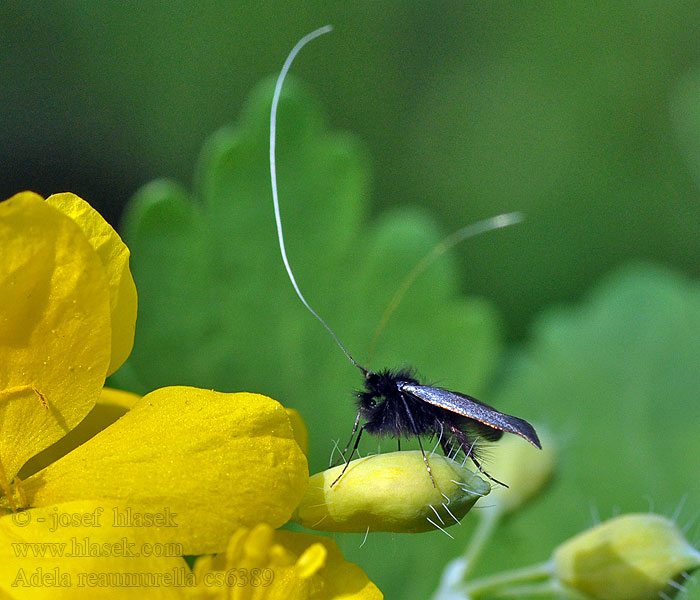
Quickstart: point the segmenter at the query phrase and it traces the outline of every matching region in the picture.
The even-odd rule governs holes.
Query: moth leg
[[[508,486],[493,477],[484,470],[479,462],[474,455],[473,452],[474,443],[470,443],[466,434],[460,429],[454,425],[450,425],[450,430],[459,443],[466,455],[475,465],[479,471],[489,479],[502,486],[508,488]]]
[[[416,434],[421,452],[428,472],[432,482],[434,488],[437,488],[436,482],[435,482],[429,462],[424,450],[420,437],[416,431]]]
[[[342,453],[341,459],[346,462],[350,461],[345,461],[345,457],[350,446],[357,431],[361,417],[361,413],[358,411],[352,430],[352,432],[348,442],[345,447]],[[339,460],[331,465],[331,467],[337,466],[340,462]]]
[[[508,485],[496,479],[486,472],[481,466],[474,456],[470,456],[471,459],[481,473],[494,482],[508,489]]]
[[[451,439],[445,438],[440,438],[440,444],[442,448],[443,452],[445,456],[451,459],[453,458],[453,454],[455,451],[454,445],[452,444]]]
[[[421,440],[420,435],[407,403],[403,395],[401,397],[414,433],[416,435],[428,473],[431,479],[434,488],[437,488],[428,459],[425,453]]]
[[[348,467],[351,460],[353,456],[357,450],[362,433],[364,430],[364,426],[359,428],[359,432],[356,438],[350,456],[346,459],[345,465],[339,475],[330,485],[331,488],[341,479]],[[353,434],[354,434],[355,429],[354,427]],[[359,420],[359,414],[358,417]]]

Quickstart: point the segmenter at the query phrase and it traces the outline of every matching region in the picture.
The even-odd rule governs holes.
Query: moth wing
[[[411,383],[400,383],[398,387],[401,392],[407,393],[415,398],[475,421],[476,429],[482,433],[482,429],[477,423],[493,430],[503,431],[516,434],[525,439],[536,447],[541,449],[541,445],[535,429],[527,421],[501,412],[485,404],[470,396],[441,388],[411,384]],[[494,440],[501,436],[483,428],[485,439]]]

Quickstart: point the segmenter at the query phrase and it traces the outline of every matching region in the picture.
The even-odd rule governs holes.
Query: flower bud
[[[334,483],[346,465],[338,466],[312,476],[306,492],[292,519],[308,528],[323,531],[364,533],[368,530],[391,532],[423,532],[454,525],[464,516],[479,498],[489,493],[490,485],[455,462],[443,456],[433,455],[429,460],[436,487],[427,471],[421,451],[403,451],[372,456],[351,461],[341,479]]]
[[[487,504],[494,505],[504,514],[514,510],[541,491],[552,475],[555,465],[555,445],[551,438],[543,428],[538,428],[542,442],[542,450],[538,449],[517,436],[506,436],[497,444],[489,448],[488,472],[507,484],[508,488],[500,486],[494,489]]]
[[[672,521],[662,516],[653,514],[628,514],[611,519],[572,538],[558,547],[553,554],[554,575],[561,583],[599,600],[657,600],[662,592],[671,595],[674,589],[670,584],[700,566],[700,552],[688,543]]]

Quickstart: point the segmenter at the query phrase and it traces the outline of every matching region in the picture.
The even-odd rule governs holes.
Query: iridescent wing
[[[525,439],[536,447],[541,449],[541,445],[535,429],[527,421],[501,412],[467,395],[435,387],[418,385],[405,382],[399,382],[398,387],[399,391],[406,393],[415,398],[477,422],[492,429],[515,434]],[[488,439],[494,439],[492,432],[491,437],[484,435]]]

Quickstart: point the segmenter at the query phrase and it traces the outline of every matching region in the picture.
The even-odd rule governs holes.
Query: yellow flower
[[[437,486],[433,486],[420,451],[404,451],[378,455],[351,461],[342,478],[333,484],[344,468],[343,464],[312,476],[305,495],[292,518],[305,527],[323,531],[364,533],[368,531],[403,532],[423,532],[454,525],[464,516],[479,498],[489,493],[490,486],[470,471],[443,456],[435,455],[430,458],[431,470]]]
[[[72,194],[59,194],[44,201],[33,193],[22,193],[0,204],[0,274],[2,313],[0,345],[0,472],[5,505],[12,510],[85,500],[101,500],[145,513],[165,506],[181,515],[177,533],[167,527],[158,532],[163,541],[182,540],[188,555],[222,549],[235,529],[262,521],[278,526],[286,522],[304,490],[308,475],[305,457],[297,444],[288,415],[278,402],[256,394],[225,394],[191,388],[163,388],[135,401],[133,407],[118,421],[73,449],[74,442],[62,441],[68,453],[53,461],[59,453],[48,445],[69,433],[96,405],[106,376],[125,359],[133,342],[136,297],[128,266],[128,250],[112,228],[87,204]],[[43,468],[20,482],[17,476],[23,465],[42,451],[50,456],[35,461],[35,468]],[[259,507],[252,502],[254,495],[266,493]],[[210,510],[212,501],[221,502],[218,511]]]
[[[672,521],[662,516],[653,514],[628,514],[611,519],[572,538],[557,548],[553,555],[553,571],[556,578],[563,584],[599,600],[656,600],[663,592],[671,596],[674,590],[673,583],[700,566],[700,552],[688,543]]]
[[[325,537],[311,534],[283,531],[274,531],[267,525],[262,524],[251,529],[241,529],[231,538],[225,553],[198,559],[193,568],[198,586],[195,597],[205,599],[244,598],[253,597],[259,600],[304,600],[309,599],[378,600],[383,597],[381,593],[360,568],[344,560],[335,542]]]
[[[187,387],[162,388],[142,397],[103,388],[105,377],[125,361],[133,342],[136,297],[128,266],[128,249],[96,212],[71,193],[54,196],[45,202],[33,193],[22,193],[0,204],[0,482],[0,505],[11,512],[0,518],[0,597],[123,597],[120,575],[153,576],[127,584],[129,591],[148,590],[149,597],[183,597],[184,587],[195,585],[181,555],[220,552],[228,547],[231,536],[262,523],[271,528],[285,524],[302,496],[308,481],[308,468],[301,446],[305,446],[306,430],[299,416],[268,397],[247,393],[227,394]],[[344,589],[341,581],[329,581],[357,570],[362,589],[375,590],[360,570],[338,557],[312,562],[297,534],[280,533],[274,552],[282,583],[291,577],[289,557],[301,547],[295,566],[314,594],[319,587]],[[123,548],[150,548],[148,555],[126,556]],[[153,548],[169,549],[171,554],[153,556]],[[79,552],[70,557],[64,551],[77,545]]]
[[[84,202],[72,194],[63,194],[45,201],[35,194],[25,191],[0,204],[0,384],[0,422],[3,428],[0,443],[0,485],[12,506],[14,500],[9,487],[25,462],[73,429],[91,410],[99,396],[106,376],[124,361],[131,347],[136,313],[136,293],[128,268],[128,250],[105,221]]]

